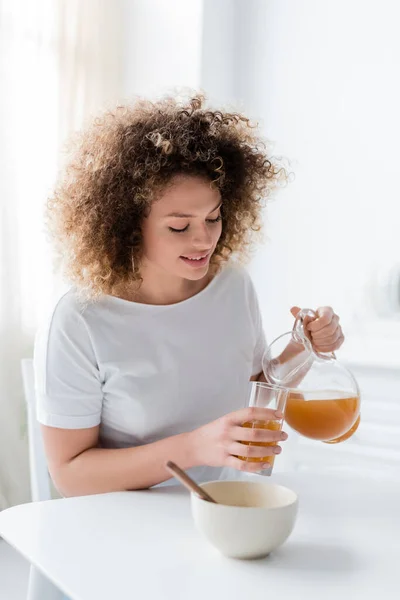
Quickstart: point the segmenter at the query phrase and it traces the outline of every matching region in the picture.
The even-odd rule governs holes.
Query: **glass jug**
[[[358,385],[352,373],[337,360],[334,353],[319,353],[314,350],[304,326],[305,317],[317,318],[316,312],[305,308],[298,314],[292,331],[284,334],[273,341],[266,350],[263,361],[264,374],[268,382],[288,389],[285,413],[285,420],[291,428],[306,437],[328,443],[336,443],[348,439],[356,430],[360,421],[360,393]]]

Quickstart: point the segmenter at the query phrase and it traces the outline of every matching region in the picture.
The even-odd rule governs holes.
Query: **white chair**
[[[31,493],[31,497],[32,501],[43,501],[51,499],[50,481],[41,433],[40,429],[40,425],[36,418],[35,384],[34,380],[33,359],[22,359],[21,365],[27,412],[28,428],[29,450],[30,479]]]
[[[39,423],[36,417],[36,406],[33,361],[32,359],[22,359],[21,366],[25,398],[27,409],[29,447],[30,481],[32,501],[43,501],[51,499],[51,493],[50,480]],[[57,588],[37,569],[31,565],[28,587],[27,600],[64,600],[66,596]]]

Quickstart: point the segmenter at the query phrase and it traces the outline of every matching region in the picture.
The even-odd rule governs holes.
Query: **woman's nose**
[[[203,225],[196,228],[193,234],[192,241],[193,245],[203,250],[207,250],[207,249],[211,248],[213,241],[211,233],[208,228],[207,225]]]

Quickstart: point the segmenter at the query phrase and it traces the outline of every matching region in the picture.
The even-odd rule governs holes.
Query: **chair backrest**
[[[21,366],[25,397],[27,408],[29,447],[30,480],[32,501],[41,501],[51,499],[50,477],[49,476],[40,425],[36,417],[36,406],[35,385],[33,363],[33,359],[22,359]]]

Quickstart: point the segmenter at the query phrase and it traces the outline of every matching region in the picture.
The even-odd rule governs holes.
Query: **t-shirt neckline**
[[[172,304],[166,304],[160,305],[141,303],[124,299],[110,295],[104,295],[104,298],[111,303],[126,307],[145,310],[149,311],[165,310],[186,306],[190,303],[202,298],[210,292],[215,286],[218,281],[220,281],[227,270],[227,266],[220,269],[213,278],[202,290],[186,299]]]

